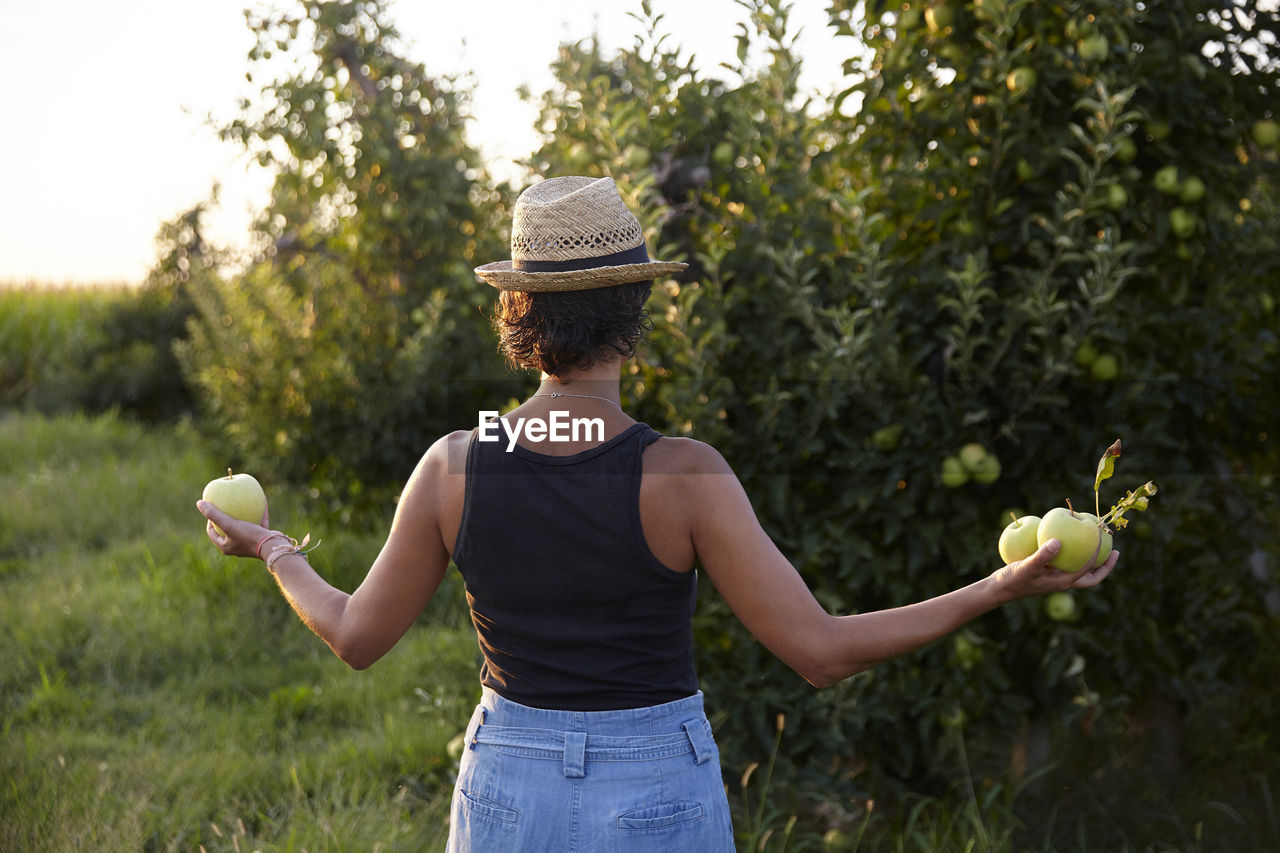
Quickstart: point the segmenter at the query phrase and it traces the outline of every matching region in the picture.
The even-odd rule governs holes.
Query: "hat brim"
[[[474,271],[479,279],[498,289],[525,292],[540,292],[586,290],[653,279],[661,276],[673,274],[687,268],[688,263],[653,261],[646,263],[601,267],[572,271],[544,272],[530,272],[515,270],[510,259],[477,267]]]

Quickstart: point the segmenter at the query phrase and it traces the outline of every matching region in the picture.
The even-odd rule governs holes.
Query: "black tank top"
[[[517,445],[508,453],[505,434],[499,442],[479,442],[474,430],[467,455],[465,503],[453,557],[464,578],[468,601],[483,657],[480,681],[507,699],[529,706],[562,710],[617,710],[669,702],[695,693],[698,688],[693,666],[691,621],[696,599],[696,574],[671,570],[654,557],[645,541],[638,511],[643,449],[661,436],[640,422],[595,448],[561,458],[537,453]]]

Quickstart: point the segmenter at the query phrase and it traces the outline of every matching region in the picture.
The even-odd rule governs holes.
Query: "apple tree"
[[[737,469],[764,525],[830,610],[845,612],[905,604],[978,578],[999,564],[995,545],[1012,507],[1040,514],[1067,498],[1089,501],[1097,455],[1119,436],[1128,448],[1119,472],[1162,485],[1149,516],[1116,536],[1124,557],[1115,582],[1081,601],[1077,622],[1049,619],[1038,601],[1008,607],[947,640],[827,691],[814,692],[747,637],[709,592],[697,618],[699,675],[716,708],[727,770],[767,757],[779,711],[788,717],[782,773],[824,781],[792,790],[937,790],[957,774],[956,731],[969,732],[968,760],[986,774],[1027,766],[1030,744],[1086,730],[1108,745],[1146,708],[1161,708],[1196,762],[1220,732],[1205,709],[1234,704],[1233,724],[1259,732],[1266,715],[1249,712],[1250,667],[1265,666],[1275,584],[1273,553],[1276,383],[1274,196],[1277,152],[1266,144],[1276,96],[1275,12],[1189,3],[831,3],[832,30],[849,38],[853,85],[827,105],[802,98],[785,3],[757,0],[739,30],[740,64],[706,74],[645,14],[634,47],[606,57],[592,40],[561,47],[557,87],[541,98],[545,144],[530,161],[536,172],[612,174],[632,193],[659,253],[683,255],[691,270],[658,288],[651,306],[657,328],[626,386],[640,415],[659,428],[713,442]],[[943,476],[944,461],[972,444],[997,461],[981,475]]]
[[[286,72],[263,83],[260,96],[242,101],[238,117],[221,127],[220,133],[275,172],[272,200],[255,223],[258,255],[242,274],[192,291],[200,315],[184,353],[185,368],[200,397],[211,430],[234,449],[239,464],[269,478],[313,484],[339,508],[349,501],[382,503],[434,436],[463,425],[467,382],[499,364],[481,310],[486,297],[470,272],[478,260],[500,254],[505,187],[492,185],[464,135],[467,92],[452,80],[432,76],[422,64],[408,59],[383,1],[337,2],[301,1],[280,10],[245,14],[256,41],[250,52],[250,80],[282,65]]]
[[[944,644],[924,657],[958,666],[964,676],[936,685],[938,701],[981,713],[1001,731],[1021,733],[1008,747],[1021,750],[1038,724],[1083,726],[1101,739],[1121,737],[1146,710],[1161,709],[1194,761],[1231,726],[1257,727],[1263,720],[1245,710],[1255,682],[1226,660],[1262,662],[1275,615],[1265,602],[1276,588],[1273,547],[1276,396],[1264,390],[1276,383],[1276,247],[1265,210],[1273,210],[1277,152],[1265,144],[1280,90],[1277,10],[1253,3],[1153,2],[1028,3],[984,0],[973,3],[832,3],[833,23],[872,49],[849,64],[859,80],[829,119],[839,157],[859,194],[858,215],[866,219],[874,272],[891,307],[869,315],[894,329],[893,359],[924,384],[918,395],[894,394],[863,408],[881,423],[903,424],[903,441],[870,470],[902,470],[915,513],[952,518],[951,531],[924,538],[958,573],[980,561],[1011,506],[1040,514],[1070,494],[1085,499],[1093,459],[1117,436],[1130,448],[1120,468],[1162,483],[1152,518],[1116,535],[1124,557],[1117,581],[1086,601],[1086,621],[1046,627],[1031,606],[1010,608],[965,635],[985,656],[963,656]],[[998,481],[937,490],[927,472],[963,443],[977,441],[1004,463]],[[877,310],[865,300],[842,311]]]

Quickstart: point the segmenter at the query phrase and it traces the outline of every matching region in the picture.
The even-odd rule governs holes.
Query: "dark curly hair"
[[[500,349],[512,367],[537,369],[553,376],[560,376],[569,369],[588,369],[603,357],[616,354],[626,358],[632,357],[643,334],[653,327],[645,305],[654,282],[648,280],[587,290],[540,292],[501,291],[493,321],[500,340]]]

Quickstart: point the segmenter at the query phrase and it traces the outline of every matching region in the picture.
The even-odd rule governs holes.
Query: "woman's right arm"
[[[965,587],[918,603],[879,611],[833,617],[819,604],[800,576],[761,527],[748,498],[736,476],[720,454],[708,445],[688,441],[683,449],[688,476],[682,478],[682,504],[689,508],[690,533],[698,561],[738,618],[771,651],[816,687],[830,686],[873,665],[924,646],[1005,603],[1028,596],[1066,589],[1096,586],[1110,573],[1120,555],[1114,550],[1103,565],[1090,571],[1062,572],[1049,565],[1061,546],[1053,539],[1027,559],[1006,566]]]
[[[423,456],[401,495],[388,538],[361,585],[350,595],[332,586],[311,567],[307,559],[294,553],[277,560],[272,572],[286,600],[306,625],[330,646],[336,655],[354,669],[363,669],[375,662],[396,644],[434,595],[449,565],[449,554],[444,543],[441,521],[447,477],[456,477],[460,467],[450,463],[450,452],[456,455],[466,433],[442,437]],[[203,500],[197,508],[210,520],[208,536],[225,555],[256,556],[257,544],[270,532],[262,526],[234,520]],[[226,531],[224,536],[214,531],[214,524]]]

